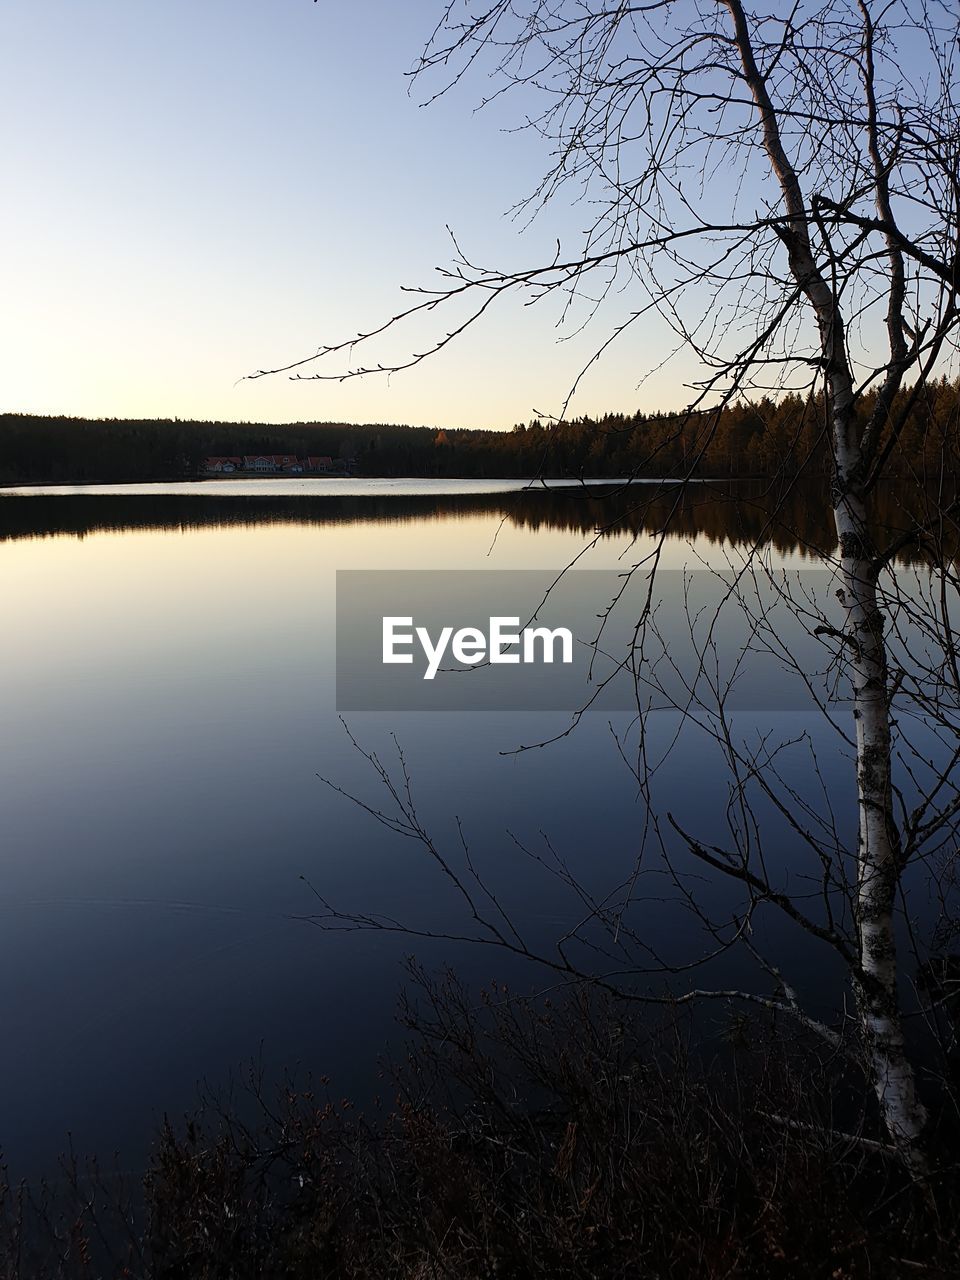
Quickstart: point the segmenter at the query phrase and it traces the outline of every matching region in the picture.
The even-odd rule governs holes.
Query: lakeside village
[[[308,456],[301,459],[292,454],[269,455],[213,456],[205,457],[201,472],[207,476],[228,476],[239,477],[262,476],[325,475],[333,477],[343,477],[355,474],[355,467],[352,459],[334,459],[329,456]]]

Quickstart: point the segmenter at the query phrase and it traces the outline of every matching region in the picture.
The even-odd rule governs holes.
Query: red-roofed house
[[[315,472],[327,472],[333,469],[333,459],[329,456],[308,456],[306,460],[307,470]]]

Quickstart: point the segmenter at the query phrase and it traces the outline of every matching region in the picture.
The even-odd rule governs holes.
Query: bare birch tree
[[[448,0],[413,75],[435,96],[481,67],[489,76],[486,98],[516,91],[522,121],[548,141],[552,161],[523,208],[531,213],[565,193],[582,197],[589,214],[582,247],[514,271],[479,266],[460,250],[435,287],[417,290],[411,305],[360,337],[327,345],[283,370],[295,377],[341,379],[414,367],[459,337],[509,294],[537,304],[559,294],[567,307],[587,306],[599,326],[621,283],[643,291],[646,300],[607,324],[593,359],[655,314],[704,370],[687,412],[701,452],[716,422],[713,411],[755,392],[807,391],[822,408],[844,622],[832,635],[851,681],[859,827],[850,946],[785,899],[777,905],[840,950],[856,996],[861,1042],[888,1135],[915,1169],[923,1168],[926,1116],[904,1038],[895,919],[904,869],[931,839],[954,838],[959,799],[951,775],[958,758],[951,748],[915,813],[901,812],[894,772],[894,701],[905,681],[890,668],[890,621],[878,583],[906,548],[920,545],[940,571],[944,589],[956,589],[956,572],[943,549],[957,527],[952,473],[912,475],[916,490],[936,488],[936,499],[894,535],[880,535],[870,520],[870,502],[928,385],[956,353],[960,294],[960,114],[957,101],[960,12],[943,0],[796,0],[791,5],[733,0]],[[960,692],[949,610],[934,603],[937,695],[917,693],[916,707],[943,707]],[[336,364],[389,332],[436,318],[442,328],[403,360]],[[732,862],[685,833],[692,850],[724,875],[736,874],[751,894],[776,899],[775,888],[744,861]]]

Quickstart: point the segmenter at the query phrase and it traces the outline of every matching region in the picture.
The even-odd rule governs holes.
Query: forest
[[[756,478],[781,474],[826,474],[830,466],[822,396],[787,394],[691,413],[612,413],[557,422],[535,420],[507,431],[319,422],[268,424],[173,420],[84,419],[7,413],[0,415],[0,484],[45,483],[81,484],[196,478],[207,455],[270,453],[322,454],[351,461],[359,475],[488,478],[663,477]],[[960,439],[960,380],[943,377],[920,388],[903,388],[898,399],[910,409],[905,429],[889,445],[886,473],[931,483],[955,473]],[[868,392],[858,402],[858,413],[868,419],[875,398]]]

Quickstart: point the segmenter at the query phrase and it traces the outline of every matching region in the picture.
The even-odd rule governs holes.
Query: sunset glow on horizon
[[[415,425],[501,428],[560,411],[576,375],[629,307],[626,298],[586,334],[558,328],[559,299],[532,310],[508,299],[475,329],[418,368],[398,375],[339,382],[292,382],[283,375],[251,381],[245,375],[308,356],[318,347],[376,325],[410,301],[401,287],[434,283],[433,269],[452,260],[448,227],[477,262],[549,262],[558,241],[576,251],[588,213],[558,202],[526,229],[505,212],[535,186],[547,162],[546,148],[532,133],[511,131],[516,103],[476,112],[479,85],[467,85],[425,110],[405,75],[430,32],[434,8],[425,0],[406,5],[329,6],[294,0],[275,5],[174,0],[161,7],[101,0],[80,7],[60,0],[41,6],[17,0],[7,8],[0,94],[14,127],[6,140],[10,198],[0,211],[5,306],[0,317],[0,412],[253,421],[405,422]],[[693,367],[679,359],[639,385],[671,352],[672,334],[653,318],[627,335],[585,378],[571,413],[677,408]],[[422,346],[425,329],[415,326],[397,336],[393,351],[409,354]]]

